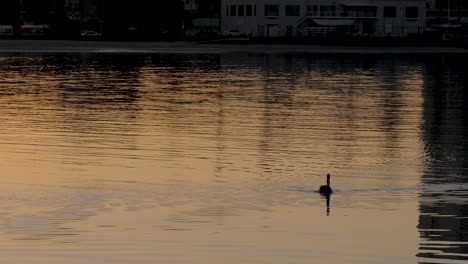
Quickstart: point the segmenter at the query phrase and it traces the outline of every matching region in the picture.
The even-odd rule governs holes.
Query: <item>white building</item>
[[[286,37],[346,34],[376,36],[406,36],[410,34],[422,33],[426,25],[426,0],[222,0],[222,21],[221,26],[223,31],[235,29],[253,37]]]

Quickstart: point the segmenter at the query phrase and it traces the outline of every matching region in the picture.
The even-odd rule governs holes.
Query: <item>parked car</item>
[[[231,29],[232,30],[227,30],[223,32],[223,36],[228,37],[240,37],[244,36],[239,30]]]
[[[89,30],[84,30],[80,32],[80,34],[81,38],[94,39],[102,37],[102,34],[98,32]]]

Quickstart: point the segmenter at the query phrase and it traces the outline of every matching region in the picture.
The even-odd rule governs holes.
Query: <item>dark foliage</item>
[[[183,9],[182,2],[171,0],[150,1],[144,0],[105,0],[103,13],[104,27],[104,33],[113,38],[154,38],[158,39],[165,38],[176,38],[181,32],[181,27],[183,19]]]
[[[30,22],[36,24],[50,24],[51,36],[57,38],[72,38],[77,36],[83,23],[95,24],[95,30],[102,31],[107,38],[114,39],[158,39],[165,38],[172,39],[176,38],[181,34],[183,19],[183,2],[175,0],[156,0],[152,1],[144,0],[90,0],[82,1],[82,5],[92,5],[97,11],[91,22],[73,21],[70,19],[64,7],[64,0],[2,0],[2,7],[0,10],[0,24],[13,25],[16,35],[19,35],[20,30],[20,26],[26,22]]]

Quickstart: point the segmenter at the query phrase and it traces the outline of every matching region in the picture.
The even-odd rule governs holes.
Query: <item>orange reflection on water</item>
[[[11,57],[19,66],[7,61],[2,64],[2,75],[8,76],[8,82],[0,84],[0,115],[5,128],[0,134],[1,196],[4,206],[0,212],[2,221],[0,245],[9,252],[4,256],[17,262],[62,263],[102,262],[143,263],[166,262],[195,263],[303,263],[318,260],[333,263],[396,263],[415,262],[418,249],[418,187],[423,169],[424,147],[420,139],[424,99],[421,93],[424,78],[421,63],[387,58],[313,58],[296,55],[182,56],[95,56],[80,56]],[[328,215],[325,200],[314,191],[324,182],[325,173],[331,173],[334,190]]]

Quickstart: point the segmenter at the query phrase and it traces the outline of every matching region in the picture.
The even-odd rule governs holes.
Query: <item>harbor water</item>
[[[267,54],[238,52],[222,54],[22,54],[0,54],[0,256],[12,263],[282,263],[466,263],[468,259],[468,106],[467,74],[464,56],[436,55],[399,55]],[[317,192],[329,172],[334,193],[328,199]]]

